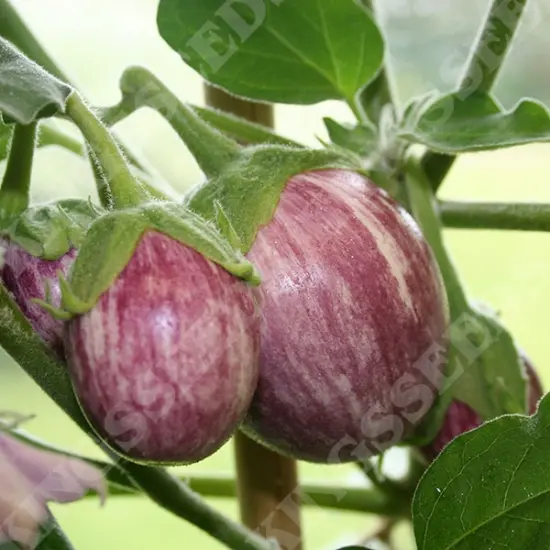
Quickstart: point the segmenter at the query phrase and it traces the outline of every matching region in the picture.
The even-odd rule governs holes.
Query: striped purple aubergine
[[[463,402],[456,400],[452,402],[447,411],[443,425],[441,429],[433,441],[428,445],[421,448],[421,454],[430,462],[436,458],[446,445],[461,434],[479,427],[484,422],[470,406]],[[528,398],[529,414],[535,413],[537,408],[538,403],[544,393],[541,382],[530,360],[522,353],[523,361],[528,380]]]
[[[190,248],[161,233],[150,231],[144,234],[126,267],[90,311],[67,322],[65,336],[65,347],[70,373],[78,400],[87,418],[103,440],[119,453],[136,461],[172,464],[182,464],[196,462],[215,452],[232,434],[245,415],[257,383],[259,364],[259,311],[254,291],[244,282]]]
[[[258,388],[243,428],[246,434],[278,452],[298,459],[322,463],[345,462],[363,459],[399,442],[424,416],[432,404],[441,381],[441,361],[422,361],[423,355],[435,349],[446,353],[445,333],[448,323],[448,307],[440,273],[430,250],[413,218],[383,191],[357,173],[341,170],[326,170],[306,173],[291,178],[282,194],[272,221],[261,229],[248,256],[261,273],[262,322],[260,372]]]
[[[3,263],[1,273],[2,281],[33,328],[55,353],[58,357],[63,358],[63,321],[53,317],[41,306],[31,301],[36,298],[44,300],[46,296],[46,284],[49,284],[52,305],[59,307],[61,299],[58,275],[59,270],[66,276],[76,257],[76,249],[72,248],[59,259],[52,261],[46,260],[32,255],[17,244],[3,238],[0,245],[3,250]]]

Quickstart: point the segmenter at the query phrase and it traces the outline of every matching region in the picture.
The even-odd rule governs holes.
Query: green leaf
[[[100,217],[92,223],[81,244],[70,274],[70,281],[62,281],[62,310],[57,314],[83,314],[92,308],[103,292],[107,291],[130,260],[143,234],[149,230],[158,231],[196,250],[234,275],[255,284],[259,283],[259,277],[253,265],[238,252],[222,237],[213,223],[207,222],[195,213],[176,203],[159,201],[132,208],[110,212]]]
[[[33,255],[49,260],[54,260],[60,258],[72,247],[78,248],[82,242],[91,223],[104,212],[89,201],[77,199],[64,199],[54,202],[30,207],[13,222],[4,232],[12,240]]]
[[[0,37],[0,111],[3,115],[5,120],[22,124],[29,124],[38,118],[52,116],[59,112],[64,112],[66,99],[72,93],[72,88],[52,76],[39,66],[24,56],[12,45],[4,39]]]
[[[53,516],[50,516],[50,520],[40,528],[39,541],[34,550],[74,550],[74,547]]]
[[[482,93],[474,93],[463,99],[458,92],[434,99],[421,105],[414,113],[405,118],[400,132],[401,136],[413,142],[421,143],[436,151],[453,154],[515,146],[536,142],[545,142],[550,140],[550,113],[543,104],[531,99],[523,99],[512,110],[504,110],[492,96]]]
[[[375,127],[364,124],[353,125],[340,123],[328,117],[323,119],[331,141],[336,145],[349,150],[365,158],[370,156],[377,150],[378,142],[378,134]]]
[[[161,36],[192,67],[209,81],[226,89],[235,94],[257,100],[282,103],[311,104],[330,99],[345,99],[352,102],[357,91],[376,75],[383,61],[384,47],[382,35],[367,11],[352,0],[255,0],[224,2],[220,0],[161,0],[158,11],[157,22]]]
[[[453,384],[451,390],[453,399],[457,399],[469,405],[485,420],[494,418],[503,414],[512,413],[524,414],[528,410],[527,389],[527,380],[520,354],[511,334],[506,330],[495,316],[472,308],[470,312],[462,317],[463,322],[455,322],[451,328],[451,337],[454,350],[454,363],[450,368],[450,373],[455,369],[464,370]]]
[[[353,156],[348,157],[337,151],[298,149],[276,146],[257,146],[243,149],[238,158],[227,166],[222,174],[191,190],[186,199],[186,204],[205,219],[216,220],[216,204],[220,205],[241,243],[241,251],[246,254],[254,243],[258,230],[272,219],[281,194],[290,178],[295,175],[311,170],[318,170],[328,168],[359,169],[361,163]],[[231,235],[223,235],[229,239]]]
[[[488,548],[546,550],[550,539],[550,471],[547,466],[550,453],[550,396],[548,395],[540,402],[537,414],[532,417],[517,415],[502,416],[460,436],[450,443],[425,473],[417,489],[413,504],[414,529],[419,550],[463,550]]]

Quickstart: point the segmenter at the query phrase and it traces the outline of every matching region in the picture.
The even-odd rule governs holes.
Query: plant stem
[[[113,459],[114,464],[105,466],[109,469],[120,468],[129,475],[138,487],[155,502],[165,509],[186,520],[197,523],[200,528],[235,550],[270,550],[274,548],[268,542],[222,515],[202,501],[179,480],[160,468],[152,468],[138,465],[120,457],[98,442],[103,450]],[[4,287],[0,283],[0,318],[2,322],[0,333],[0,345],[62,410],[97,443],[97,441],[77,402],[67,370],[67,366],[56,359],[42,340],[33,330]],[[119,474],[115,479],[120,483],[124,482],[124,477]]]
[[[239,524],[230,520],[209,506],[182,481],[172,476],[164,470],[144,466],[128,462],[124,468],[140,488],[149,494],[151,498],[159,504],[179,517],[187,520],[216,538],[233,550],[272,550],[277,547],[268,541]]]
[[[188,107],[193,111],[203,120],[226,135],[244,144],[273,144],[304,148],[303,144],[286,137],[281,136],[272,130],[261,125],[216,109],[189,104]],[[102,121],[108,126],[113,126],[126,118],[140,108],[148,106],[155,108],[145,102],[141,96],[133,100],[125,97],[119,104],[98,110]]]
[[[299,490],[303,506],[327,508],[343,511],[359,512],[369,514],[395,518],[407,517],[408,508],[404,506],[402,502],[396,500],[379,490],[340,486],[333,486],[321,484],[302,484]],[[205,497],[226,498],[235,498],[238,494],[237,481],[229,476],[199,476],[193,475],[184,478],[180,481],[188,484],[189,488]],[[111,486],[109,495],[139,496],[139,491],[135,488],[130,487],[126,488],[119,484]]]
[[[86,105],[78,93],[74,92],[69,97],[66,103],[66,113],[80,129],[103,170],[103,175],[111,194],[114,208],[118,209],[138,205],[151,199],[150,195],[133,176],[120,150],[108,130],[97,117]]]
[[[37,122],[26,125],[16,125],[13,133],[8,161],[0,189],[0,216],[3,220],[7,220],[21,213],[28,207],[30,198],[30,188],[34,151],[36,142]]]
[[[323,507],[345,511],[352,511],[398,518],[407,516],[408,507],[404,505],[403,499],[397,499],[376,488],[367,488],[333,485],[322,483],[307,483],[300,486],[300,492],[303,506]],[[25,443],[40,449],[86,462],[104,471],[109,485],[109,496],[139,496],[143,493],[129,475],[116,464],[88,458],[68,450],[57,447],[47,442],[38,439],[24,430],[18,428],[10,430],[10,435]],[[206,497],[227,498],[234,498],[238,495],[237,482],[233,477],[222,474],[199,475],[194,474],[180,478],[181,482],[187,484],[191,490]],[[4,423],[0,421],[0,428],[8,429]],[[411,483],[411,494],[414,489]],[[91,492],[87,496],[94,496]]]
[[[474,92],[490,92],[498,76],[514,38],[528,0],[492,0],[485,22],[472,49],[470,57],[457,91],[464,100]],[[422,163],[432,182],[433,189],[437,190],[452,167],[456,157],[432,152],[428,152]]]
[[[536,203],[480,203],[445,201],[439,203],[439,209],[443,223],[446,227],[468,229],[488,229],[550,232],[550,204]]]
[[[88,156],[93,175],[100,204],[107,210],[111,210],[113,206],[113,198],[110,191],[109,186],[106,182],[100,169],[99,164],[92,151],[90,151]]]
[[[420,226],[424,235],[434,254],[446,286],[452,320],[456,319],[463,313],[469,310],[469,304],[455,267],[452,261],[443,241],[441,222],[439,218],[436,199],[430,182],[422,170],[419,159],[410,150],[405,165],[405,174],[407,182],[407,189],[413,214]]]
[[[261,446],[241,433],[237,433],[234,439],[239,500],[242,520],[249,527],[255,530],[259,528],[263,535],[276,537],[283,550],[301,550],[300,497],[296,461],[277,454]],[[274,112],[271,106],[244,101],[229,95],[217,88],[205,85],[205,96],[207,104],[268,127],[274,127]]]
[[[477,39],[464,74],[460,84],[460,90],[474,89],[478,92],[490,92],[498,76],[510,47],[528,0],[493,0],[488,12],[485,22]]]
[[[84,156],[85,152],[85,148],[82,143],[64,132],[58,130],[47,123],[42,123],[39,129],[38,136],[38,147],[42,147],[46,146],[55,145],[62,147],[80,156]]]
[[[213,128],[199,117],[191,108],[180,101],[165,85],[146,69],[139,67],[131,67],[125,71],[121,79],[120,85],[123,95],[123,105],[127,105],[126,109],[134,110],[141,106],[147,106],[159,112],[170,124],[186,145],[208,178],[214,178],[223,172],[227,165],[233,161],[239,153],[241,148],[237,142]]]

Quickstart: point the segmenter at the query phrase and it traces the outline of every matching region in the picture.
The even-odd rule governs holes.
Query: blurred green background
[[[125,66],[138,63],[149,67],[184,99],[202,104],[202,82],[159,37],[155,25],[156,0],[49,0],[45,2],[14,0],[15,5],[49,51],[95,105],[106,105],[118,101],[117,81]],[[550,236],[542,234],[448,231],[447,240],[471,296],[493,305],[536,365],[545,385],[550,388],[550,354],[546,318],[550,296]],[[394,81],[401,103],[413,95],[434,88],[448,90],[455,84],[489,0],[384,0],[380,3],[392,64],[399,76]],[[186,548],[218,549],[222,547],[190,525],[177,520],[145,500],[137,498],[112,498],[102,510],[95,499],[54,508],[59,520],[79,550],[94,550],[101,547],[128,549],[163,548],[167,550]],[[444,186],[441,196],[456,199],[550,201],[550,145],[538,145],[485,154],[469,155],[459,159]],[[499,81],[496,94],[506,106],[512,106],[522,95],[530,95],[550,104],[550,76],[547,54],[550,37],[541,24],[550,10],[550,0],[532,0],[520,32],[520,36]],[[26,427],[35,434],[83,453],[99,456],[98,451],[21,372],[4,353],[0,373],[2,409],[38,415]],[[152,112],[142,111],[117,126],[117,131],[149,160],[172,186],[182,191],[202,178],[194,161],[168,126]],[[62,150],[51,148],[38,152],[33,191],[36,200],[70,196],[86,197],[93,192],[92,177],[87,163]],[[372,528],[372,519],[361,515],[306,508],[303,513],[306,548],[331,550],[341,545],[354,543]],[[311,107],[277,106],[277,130],[291,137],[315,145],[317,137],[326,138],[321,119],[325,114],[341,120],[352,120],[348,108],[333,101]],[[366,482],[351,466],[325,467],[299,464],[302,480],[321,480],[359,485]],[[232,448],[229,443],[216,456],[180,472],[233,472]],[[398,550],[412,550],[415,546],[407,529],[403,527],[398,536]],[[213,499],[211,503],[237,518],[235,502]],[[389,458],[390,467],[399,468],[401,454],[396,451]]]

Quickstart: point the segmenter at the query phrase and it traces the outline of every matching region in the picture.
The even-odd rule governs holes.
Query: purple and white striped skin
[[[44,300],[46,296],[46,283],[49,284],[52,305],[60,307],[61,297],[58,275],[60,270],[66,277],[76,257],[76,249],[71,249],[63,256],[57,260],[51,261],[35,257],[18,245],[7,240],[3,239],[0,245],[3,250],[3,264],[1,272],[1,278],[5,286],[33,328],[55,353],[58,357],[63,358],[63,321],[55,318],[38,304],[31,300],[36,298]]]
[[[253,289],[196,251],[160,233],[151,231],[142,237],[129,263],[91,311],[66,323],[65,348],[75,392],[85,414],[97,432],[114,450],[136,461],[179,464],[196,462],[212,454],[229,438],[245,416],[257,384],[259,365],[259,312]]]
[[[437,364],[429,365],[425,374],[435,382],[426,397],[427,379],[413,365],[436,342],[440,342],[448,324],[447,301],[440,275],[429,249],[413,219],[385,193],[362,176],[350,171],[327,170],[307,173],[290,178],[271,222],[261,230],[248,256],[262,274],[262,336],[259,384],[251,408],[243,426],[246,434],[280,453],[307,461],[326,463],[355,461],[377,453],[402,439],[401,427],[391,421],[404,410],[418,410],[418,399],[424,407],[413,423],[418,424],[433,402],[442,376]],[[391,387],[407,384],[406,405]],[[409,431],[413,424],[405,422],[405,430]]]
[[[429,445],[422,447],[421,452],[425,459],[431,462],[436,458],[446,445],[461,434],[479,427],[484,422],[475,411],[468,405],[460,401],[456,400],[451,403],[447,412],[443,426],[436,437]],[[544,393],[540,380],[528,358],[522,355],[528,379],[528,398],[529,414],[533,414],[536,412],[538,403]]]

